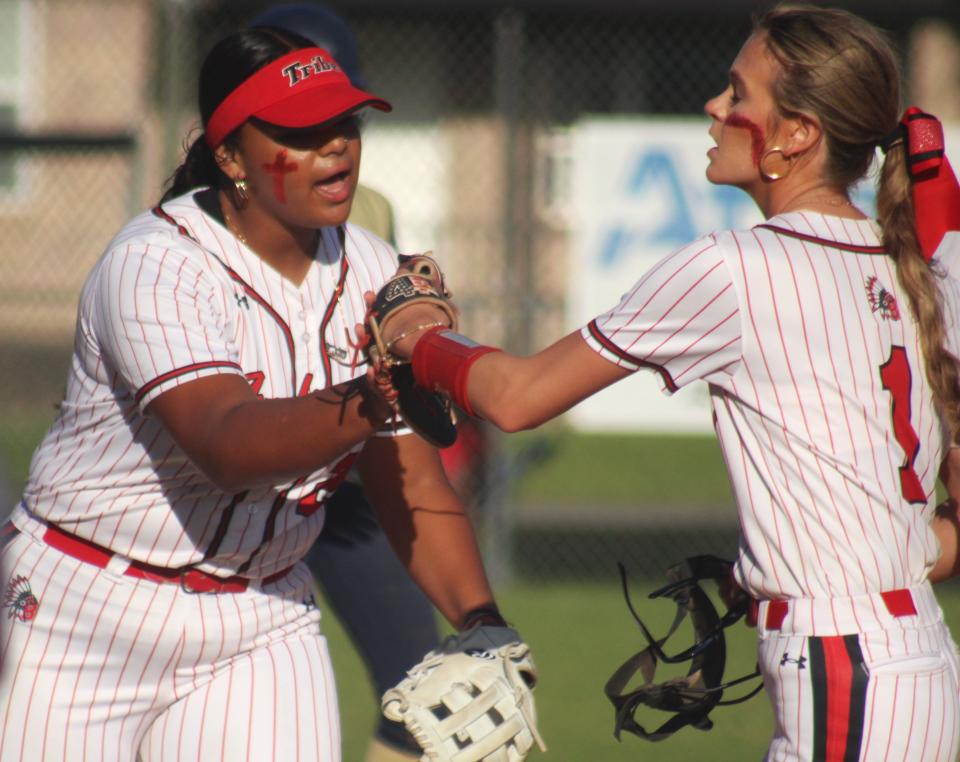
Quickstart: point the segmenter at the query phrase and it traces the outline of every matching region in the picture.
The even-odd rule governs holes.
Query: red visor
[[[316,47],[310,47],[293,51],[261,68],[228,95],[216,109],[207,123],[205,134],[207,144],[214,149],[223,143],[227,136],[252,116],[281,127],[300,128],[318,125],[365,106],[372,106],[384,112],[393,109],[388,102],[353,86],[350,81],[326,50]]]

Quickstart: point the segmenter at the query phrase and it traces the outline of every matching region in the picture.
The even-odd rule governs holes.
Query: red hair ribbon
[[[960,231],[960,186],[945,153],[943,126],[937,118],[911,105],[905,112],[900,122],[905,134],[908,171],[912,182],[912,198],[915,212],[917,236],[925,259],[930,261],[947,231]]]

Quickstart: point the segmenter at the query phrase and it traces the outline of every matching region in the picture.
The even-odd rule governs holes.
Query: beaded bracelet
[[[434,321],[418,325],[400,333],[385,344],[386,349],[389,350],[397,342],[419,331],[430,328],[439,327],[447,327],[447,323],[440,321]]]

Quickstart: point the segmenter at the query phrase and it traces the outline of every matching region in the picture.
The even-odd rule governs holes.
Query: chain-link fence
[[[394,102],[394,113],[370,115],[364,136],[363,181],[386,193],[396,205],[398,244],[402,250],[434,249],[440,255],[464,313],[463,328],[478,338],[522,351],[542,346],[569,328],[565,307],[570,250],[578,222],[570,201],[571,130],[585,115],[700,115],[705,101],[725,86],[727,69],[749,29],[750,3],[551,3],[332,3],[356,32],[364,72],[372,90]],[[4,420],[3,445],[11,492],[16,492],[26,464],[20,452],[60,396],[71,343],[77,297],[84,276],[114,232],[134,213],[156,201],[195,123],[195,74],[204,53],[216,39],[252,18],[268,4],[244,0],[0,0],[0,372]],[[495,571],[517,570],[535,577],[560,573],[586,575],[612,556],[645,558],[655,574],[670,560],[694,550],[731,548],[735,535],[731,525],[697,525],[683,533],[615,522],[599,525],[535,525],[510,506],[512,481],[537,452],[503,457],[502,439],[482,430],[490,456],[476,501]],[[887,28],[906,55],[908,82],[946,119],[958,119],[958,87],[955,61],[960,12],[953,4],[878,2],[849,6]]]

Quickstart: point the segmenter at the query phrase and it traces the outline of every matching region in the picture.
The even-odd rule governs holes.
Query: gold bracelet
[[[385,346],[388,351],[397,342],[421,330],[434,327],[448,327],[446,323],[441,321],[434,321],[418,325],[408,330],[401,333],[386,343]]]

